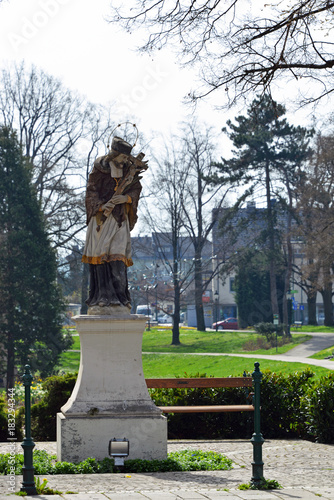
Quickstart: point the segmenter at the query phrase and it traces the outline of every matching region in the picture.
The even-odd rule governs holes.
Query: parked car
[[[166,315],[158,316],[158,323],[162,324],[171,323],[172,323],[172,318],[168,314],[164,314]]]
[[[152,312],[150,308],[146,305],[138,305],[136,309],[136,314],[139,315],[143,315],[152,317]]]
[[[216,330],[216,326],[219,330],[224,329],[229,329],[234,330],[239,328],[238,326],[238,322],[237,318],[226,318],[226,319],[216,322],[218,323],[213,323],[212,328]]]

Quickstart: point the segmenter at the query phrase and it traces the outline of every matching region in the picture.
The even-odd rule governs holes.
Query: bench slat
[[[184,378],[162,379],[146,379],[146,383],[148,388],[201,388],[207,387],[211,388],[226,387],[252,387],[252,377],[229,377],[225,378]]]
[[[214,405],[212,406],[181,406],[159,407],[163,413],[189,413],[210,412],[231,412],[254,411],[254,405]]]

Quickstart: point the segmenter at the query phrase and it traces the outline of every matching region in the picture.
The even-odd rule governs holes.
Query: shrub
[[[260,334],[265,336],[268,342],[272,341],[276,336],[276,330],[278,336],[282,336],[284,332],[284,326],[283,324],[275,325],[273,323],[267,322],[261,322],[253,326],[255,330],[255,331]]]
[[[305,432],[305,420],[300,411],[301,400],[308,391],[312,390],[314,373],[308,369],[305,371],[287,375],[280,373],[273,373],[269,371],[264,371],[261,386],[261,426],[263,435],[267,438],[278,438],[302,436]]]
[[[274,336],[269,342],[266,338],[258,336],[255,340],[249,340],[243,344],[242,348],[246,351],[256,351],[260,349],[264,349],[267,350],[271,348],[276,347],[276,339]],[[289,338],[285,337],[280,337],[277,341],[277,347],[280,347],[286,344],[291,342]]]
[[[8,436],[8,432],[6,406],[6,401],[4,396],[0,395],[0,441],[2,442],[7,441]]]
[[[34,441],[56,441],[56,415],[69,398],[76,382],[77,374],[69,373],[64,375],[48,377],[42,384],[43,389],[45,393],[40,402],[31,406],[31,430]],[[19,409],[18,424],[19,425],[23,426],[24,416],[24,408]]]
[[[328,443],[334,443],[334,373],[321,378],[320,382],[314,381],[314,373],[309,370],[288,375],[264,371],[261,386],[261,432],[265,438],[279,438],[298,437]],[[208,413],[168,414],[168,438],[173,439],[224,439],[250,438],[254,429],[254,418],[252,412],[236,413]],[[61,376],[54,376],[47,379],[42,385],[46,392],[41,402],[32,406],[32,435],[35,440],[56,440],[56,414],[69,398],[76,380],[76,374],[68,374]],[[150,389],[151,397],[158,406],[189,405],[213,405],[244,404],[248,402],[247,397],[251,389],[245,388],[197,388],[195,389]],[[6,429],[7,416],[4,409],[5,401],[0,399],[0,423],[4,422],[0,429]],[[24,407],[19,410],[21,420],[16,423],[23,425]],[[195,377],[202,377],[206,374],[196,374]]]
[[[327,377],[323,377],[309,390],[301,401],[301,411],[305,424],[305,431],[308,438],[318,442],[332,444],[334,443],[334,373],[330,373]]]
[[[7,401],[5,393],[2,395],[0,395],[0,442],[7,442],[9,437],[8,430],[8,424]],[[15,415],[16,422],[15,429],[15,438],[19,441],[23,440],[23,434],[21,429],[20,422],[18,422],[18,413],[16,410]],[[13,415],[10,415],[11,420],[13,417]]]

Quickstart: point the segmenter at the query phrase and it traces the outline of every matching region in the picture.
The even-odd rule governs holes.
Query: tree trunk
[[[178,233],[175,229],[172,234],[173,260],[173,275],[174,297],[174,312],[173,317],[172,340],[172,345],[180,345],[179,335],[180,336],[179,328],[180,318],[180,280],[179,257],[179,248]]]
[[[314,325],[314,326],[318,325],[316,317],[316,296],[317,294],[315,290],[312,289],[307,292],[308,316],[308,325]]]
[[[324,321],[324,325],[327,326],[333,326],[333,316],[332,295],[332,283],[327,283],[323,290],[321,291],[322,299],[323,297],[324,311],[325,318]]]
[[[278,315],[279,311],[277,293],[276,275],[275,254],[275,238],[274,231],[273,214],[271,198],[270,183],[270,175],[269,164],[267,161],[266,170],[266,190],[267,212],[267,224],[269,239],[269,265],[270,287],[270,298],[271,302],[272,314]]]
[[[197,323],[197,330],[202,331],[206,331],[204,316],[203,300],[202,281],[202,267],[201,258],[195,258],[195,303]]]
[[[288,293],[290,289],[290,282],[292,274],[293,264],[293,249],[291,241],[292,212],[293,208],[293,197],[288,177],[286,174],[286,185],[288,193],[289,205],[287,225],[286,238],[286,261],[287,259],[284,281],[283,308],[283,323],[285,326],[285,333],[287,337],[291,337],[290,327],[289,322],[289,317],[287,297]]]
[[[290,288],[290,283],[292,272],[292,249],[291,240],[289,234],[287,236],[287,263],[285,272],[284,287],[283,302],[282,306],[283,312],[283,322],[285,330],[285,334],[287,337],[291,337],[290,327],[289,322],[288,301],[287,300],[288,292]]]
[[[174,288],[175,293],[174,298],[174,311],[173,318],[172,339],[172,345],[180,345],[180,338],[179,340],[180,334],[179,326],[180,320],[180,291],[179,282],[176,287],[175,285]]]

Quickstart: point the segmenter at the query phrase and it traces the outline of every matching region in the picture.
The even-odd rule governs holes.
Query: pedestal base
[[[108,456],[108,445],[111,438],[121,439],[126,438],[130,441],[130,458],[153,459],[165,459],[167,455],[167,420],[153,402],[148,392],[142,368],[142,337],[147,319],[118,310],[114,316],[106,315],[85,315],[74,317],[80,337],[81,347],[80,367],[77,380],[71,396],[57,416],[57,460],[78,462],[89,457],[102,459]]]
[[[100,460],[108,456],[108,447],[110,439],[116,438],[119,439],[127,438],[130,443],[128,459],[163,460],[167,458],[167,434],[166,417],[160,417],[156,418],[148,417],[125,417],[120,418],[104,417],[83,418],[75,417],[66,417],[61,413],[57,413],[57,458],[61,461],[78,462],[90,457]]]

